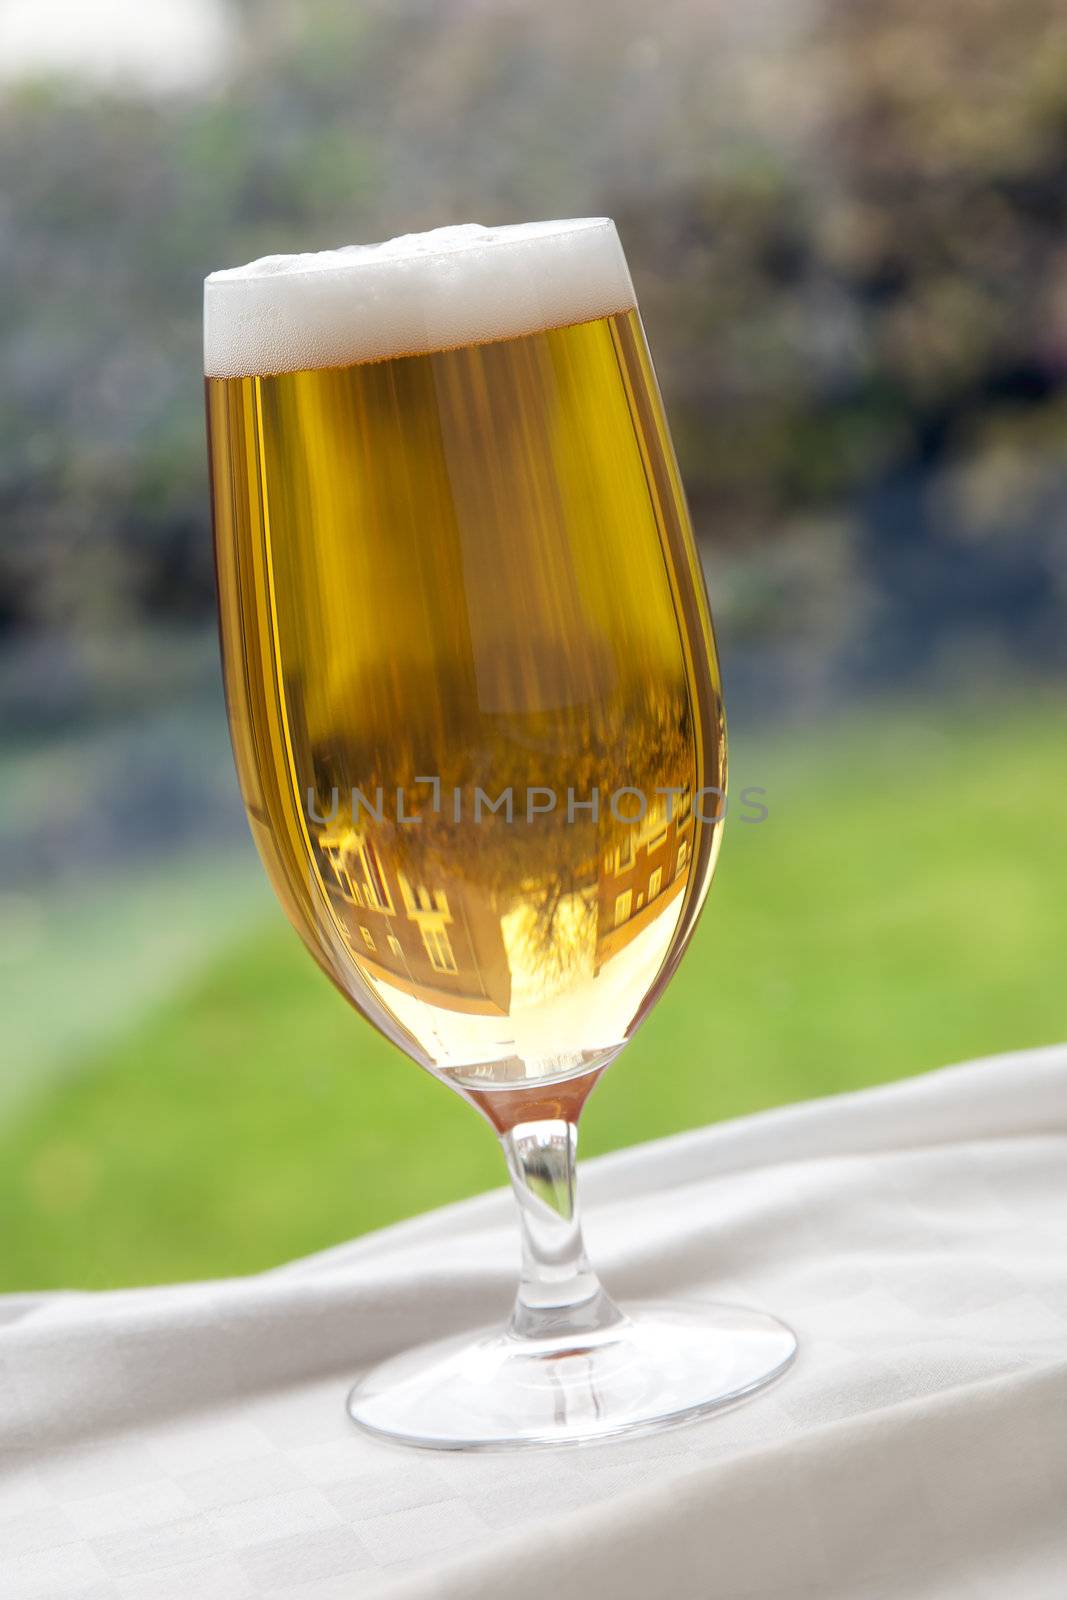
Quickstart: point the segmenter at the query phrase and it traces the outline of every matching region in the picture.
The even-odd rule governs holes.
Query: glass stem
[[[522,1244],[522,1274],[510,1325],[511,1334],[524,1338],[550,1338],[591,1333],[620,1323],[624,1317],[601,1286],[585,1254],[576,1198],[577,1124],[560,1118],[517,1123],[502,1135],[501,1141],[519,1209]]]

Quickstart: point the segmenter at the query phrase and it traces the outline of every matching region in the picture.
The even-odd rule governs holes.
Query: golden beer
[[[487,326],[461,344],[466,328],[399,330],[300,350],[298,339],[208,362],[207,395],[223,653],[229,717],[242,791],[256,842],[291,921],[323,969],[360,1011],[418,1062],[468,1090],[530,1086],[597,1071],[620,1049],[671,975],[706,894],[716,855],[727,756],[709,613],[653,370],[624,267],[597,305],[596,272],[569,306],[564,286],[493,320],[492,282],[475,311]],[[359,260],[322,278],[328,292],[365,269]],[[454,243],[461,266],[478,243]],[[220,301],[241,288],[221,281]]]

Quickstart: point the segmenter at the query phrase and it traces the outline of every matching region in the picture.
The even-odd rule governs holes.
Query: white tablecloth
[[[243,1600],[351,1600],[362,1595],[477,1597],[647,1596],[835,1600],[1024,1600],[1067,1596],[1067,1048],[1055,1048],[971,1064],[882,1089],[791,1108],[663,1141],[586,1164],[587,1241],[612,1292],[717,1297],[775,1309],[800,1333],[799,1363],[775,1389],[714,1419],[658,1435],[567,1452],[446,1456],[382,1446],[356,1433],[342,1411],[346,1385],[364,1363],[406,1345],[506,1313],[517,1259],[509,1196],[495,1193],[256,1278],[155,1290],[0,1298],[0,1593],[4,1600]]]

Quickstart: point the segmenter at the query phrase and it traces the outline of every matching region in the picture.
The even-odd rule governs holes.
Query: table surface
[[[364,1365],[422,1339],[504,1317],[513,1290],[517,1248],[508,1194],[490,1194],[257,1277],[161,1289],[0,1297],[0,1594],[7,1600],[244,1600],[350,1600],[357,1596],[631,1596],[939,1600],[954,1596],[1063,1600],[1067,1580],[1067,1048],[1057,1047],[960,1066],[881,1089],[783,1109],[588,1162],[583,1177],[587,1240],[607,1286],[619,1299],[647,1294],[742,1301],[779,1312],[799,1331],[801,1357],[777,1387],[721,1415],[658,1434],[573,1450],[462,1456],[407,1451],[360,1436],[344,1416],[345,1388]]]

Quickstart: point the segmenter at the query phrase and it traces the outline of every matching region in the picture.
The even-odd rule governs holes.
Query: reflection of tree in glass
[[[318,816],[329,816],[336,789],[343,817],[348,818],[354,788],[377,810],[381,791],[381,821],[360,805],[355,821],[393,870],[414,884],[445,884],[492,907],[495,917],[524,913],[515,925],[522,965],[556,985],[593,954],[598,934],[598,880],[602,862],[636,831],[642,817],[666,813],[667,798],[656,790],[695,790],[696,761],[687,693],[683,682],[631,681],[595,703],[519,715],[465,716],[461,697],[442,696],[439,678],[425,698],[405,689],[405,707],[450,707],[447,715],[390,717],[387,691],[378,701],[385,715],[373,714],[374,695],[367,695],[357,729],[308,752],[307,786],[315,789]],[[437,809],[430,784],[415,779],[438,779]],[[597,795],[596,815],[588,803]]]

